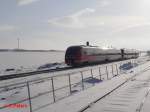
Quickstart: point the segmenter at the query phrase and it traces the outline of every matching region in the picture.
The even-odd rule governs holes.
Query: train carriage
[[[107,49],[97,48],[99,47],[93,46],[89,46],[82,45],[78,46],[72,46],[68,48],[67,48],[65,56],[65,61],[67,65],[75,66],[78,65],[93,63],[103,62],[106,61],[111,61],[123,59],[137,58],[139,53],[137,51],[133,50],[122,49],[120,50],[111,48]]]

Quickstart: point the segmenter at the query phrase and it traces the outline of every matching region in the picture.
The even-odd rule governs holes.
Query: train
[[[137,50],[129,49],[122,49],[108,48],[102,49],[104,48],[99,48],[98,46],[82,45],[78,45],[74,46],[71,46],[67,48],[65,55],[65,63],[70,66],[73,66],[84,65],[97,63],[104,62],[114,61],[121,60],[130,59],[134,58],[138,58],[139,56],[139,52]]]

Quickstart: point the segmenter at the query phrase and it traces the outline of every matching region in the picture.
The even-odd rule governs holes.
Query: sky
[[[150,7],[150,0],[0,0],[0,49],[9,48],[17,48],[17,40],[19,37],[20,43],[20,48],[25,49],[47,49],[65,50],[68,46],[84,44],[89,41],[91,45],[102,46],[112,46],[116,48],[125,48],[143,50],[150,50],[150,13],[149,15]]]

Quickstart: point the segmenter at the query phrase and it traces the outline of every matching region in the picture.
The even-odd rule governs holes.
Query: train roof
[[[73,46],[68,47],[70,48],[76,47],[85,48],[95,48],[103,50],[119,50],[121,49],[111,48],[101,48],[98,46],[94,46],[88,45],[90,46],[82,45],[77,45]]]
[[[73,47],[87,47],[85,48],[90,47],[90,48],[93,47],[91,48],[95,47],[98,48],[98,46],[94,46],[88,45],[90,46],[82,45],[76,45],[72,46],[69,47]]]
[[[121,49],[111,48],[101,48],[98,46],[94,46],[88,45],[90,46],[82,45],[74,45],[76,46],[71,46],[67,48],[85,48],[89,49],[87,48],[92,49],[93,48],[94,49],[98,49],[105,52],[120,52]],[[137,53],[140,51],[133,49],[127,49],[123,48],[124,52],[127,53],[133,53],[133,52]]]

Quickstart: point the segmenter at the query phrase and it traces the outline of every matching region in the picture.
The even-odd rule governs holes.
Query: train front
[[[68,65],[72,66],[76,66],[80,64],[81,62],[81,47],[79,46],[72,46],[68,48],[67,49],[65,55],[65,63]]]

